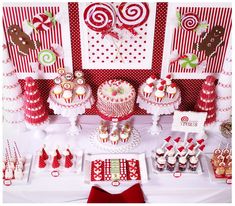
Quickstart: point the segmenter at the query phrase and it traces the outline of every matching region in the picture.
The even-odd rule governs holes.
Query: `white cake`
[[[104,115],[108,117],[117,118],[125,116],[133,112],[134,108],[135,100],[136,93],[134,88],[131,84],[127,82],[122,80],[118,80],[114,79],[115,80],[110,80],[105,82],[99,86],[97,94],[98,95],[97,106],[98,110]]]

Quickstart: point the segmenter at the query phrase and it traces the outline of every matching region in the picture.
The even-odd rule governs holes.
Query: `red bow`
[[[145,203],[143,193],[139,183],[138,183],[129,188],[123,192],[118,194],[111,194],[104,190],[98,187],[94,186],[91,189],[88,199],[87,203]]]

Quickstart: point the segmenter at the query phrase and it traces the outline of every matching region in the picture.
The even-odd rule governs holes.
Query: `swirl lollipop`
[[[56,60],[56,56],[55,53],[48,49],[44,49],[46,50],[41,50],[38,54],[38,61],[44,66],[50,66],[54,64]]]
[[[102,38],[104,38],[105,35],[110,35],[115,38],[118,39],[119,39],[118,35],[117,33],[112,31],[112,27],[113,27],[116,21],[116,17],[115,12],[113,8],[110,4],[106,3],[92,3],[85,9],[84,14],[84,18],[85,22],[88,27],[89,28],[94,31],[99,32],[102,34]]]
[[[119,28],[122,29],[126,29],[130,31],[133,35],[137,35],[138,33],[133,29],[136,27],[138,27],[144,24],[147,20],[149,16],[149,8],[148,3],[130,3],[124,2],[122,3],[121,3],[118,9],[118,18],[122,24]]]
[[[187,31],[191,31],[195,29],[196,29],[199,24],[199,19],[197,15],[193,13],[188,13],[184,15],[181,20],[181,24],[182,28],[186,30]]]

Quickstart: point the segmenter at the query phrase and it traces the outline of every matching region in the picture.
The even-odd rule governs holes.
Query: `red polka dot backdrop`
[[[90,84],[93,90],[94,97],[96,98],[97,89],[100,84],[107,80],[115,78],[119,78],[125,80],[129,82],[135,87],[136,91],[141,83],[145,81],[151,74],[156,73],[158,78],[160,77],[162,61],[164,42],[165,31],[167,12],[168,3],[157,3],[156,12],[155,32],[154,37],[153,55],[152,62],[152,70],[140,70],[142,69],[134,70],[105,70],[101,68],[99,69],[87,69],[83,70],[87,83]],[[69,3],[69,8],[70,30],[72,50],[72,54],[73,70],[82,70],[82,65],[81,44],[80,37],[79,12],[79,8],[78,3],[74,2]],[[203,82],[203,80],[175,80],[181,90],[182,94],[182,103],[180,107],[181,110],[193,110],[196,101]],[[42,97],[46,104],[50,88],[54,85],[53,80],[37,80]],[[138,44],[137,40],[134,40],[133,43],[139,45],[135,47],[131,44],[128,45],[128,51],[133,57],[133,59],[138,58],[137,55],[142,52],[137,52],[137,47],[141,48],[145,43]],[[96,108],[94,104],[91,109],[86,110],[86,114],[96,114]],[[136,106],[135,114],[147,114],[137,106]],[[104,55],[101,60],[102,61],[110,60],[110,55]],[[97,42],[98,40],[95,41],[94,44],[100,44],[101,47],[102,42]],[[24,84],[24,80],[20,80],[22,88]],[[98,53],[99,51],[99,47],[95,46]],[[50,109],[50,114],[54,113]],[[99,56],[100,59],[100,55],[97,55],[96,58]],[[143,29],[143,25],[141,28]]]

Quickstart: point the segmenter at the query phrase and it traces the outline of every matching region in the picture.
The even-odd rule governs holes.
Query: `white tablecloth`
[[[151,136],[147,131],[151,125],[151,116],[134,116],[133,120],[135,128],[141,133],[142,143],[131,152],[135,153],[146,152],[147,159],[148,163],[149,179],[148,183],[142,184],[142,188],[146,197],[146,201],[151,203],[178,202],[231,202],[231,186],[224,183],[211,183],[208,174],[206,162],[202,161],[204,172],[201,176],[184,175],[180,178],[174,178],[173,176],[159,175],[152,173],[150,162],[150,158],[151,150],[157,146],[160,146],[163,138],[169,135],[176,136],[184,134],[170,131],[172,119],[172,116],[165,116],[161,118],[161,123],[163,127],[163,132],[159,135]],[[75,174],[66,175],[62,175],[58,178],[54,178],[48,174],[38,173],[31,173],[29,185],[3,187],[3,201],[7,203],[14,203],[33,202],[37,203],[46,202],[86,202],[92,185],[84,183],[84,174],[79,175]],[[14,136],[18,143],[23,153],[27,154],[30,153],[34,154],[44,142],[50,148],[54,149],[57,145],[70,144],[72,148],[81,149],[88,153],[104,153],[91,145],[89,141],[89,136],[95,129],[100,120],[99,116],[82,116],[81,123],[83,129],[79,136],[68,136],[65,131],[69,126],[69,122],[64,118],[55,116],[51,118],[51,123],[47,129],[47,137],[43,140],[33,139],[31,131]],[[215,147],[219,144],[220,138],[220,134],[215,129],[211,129],[207,143],[206,152],[212,152]],[[108,183],[100,186],[112,193],[120,193],[132,185],[122,183],[117,188]],[[4,137],[14,137],[5,132]]]

